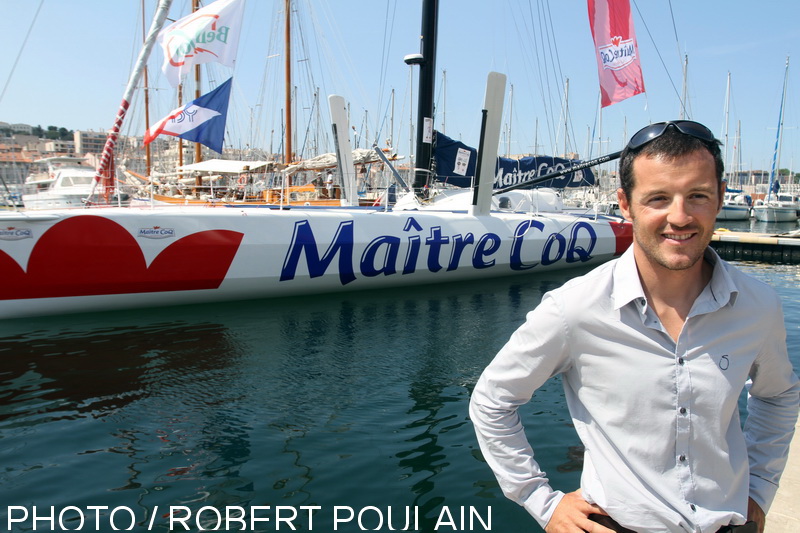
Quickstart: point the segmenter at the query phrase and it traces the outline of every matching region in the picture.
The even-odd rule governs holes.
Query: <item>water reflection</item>
[[[480,460],[466,410],[467,398],[480,372],[545,291],[560,285],[569,276],[552,273],[539,276],[349,295],[74,316],[0,325],[0,353],[5,362],[0,377],[0,457],[6,469],[0,474],[0,497],[10,505],[125,505],[136,509],[143,524],[156,512],[156,523],[165,528],[168,505],[184,505],[195,511],[204,506],[318,505],[323,508],[313,524],[322,530],[331,523],[331,510],[335,505],[393,507],[399,516],[404,506],[420,507],[420,530],[431,531],[441,505],[491,505],[504,525],[493,528],[500,532],[532,527],[524,512],[500,496],[490,471]],[[554,465],[562,464],[570,446],[576,445],[558,383],[544,391],[525,415],[538,421],[531,430],[548,441],[543,452]],[[574,483],[576,472],[553,472],[554,479]]]

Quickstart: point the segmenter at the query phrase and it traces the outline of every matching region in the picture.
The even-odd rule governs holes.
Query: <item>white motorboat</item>
[[[73,208],[84,207],[88,198],[94,193],[95,169],[88,165],[83,158],[73,157],[53,157],[37,161],[38,169],[31,173],[26,180],[26,186],[36,187],[36,191],[31,193],[22,195],[22,201],[25,209],[31,210]]]
[[[722,208],[716,218],[718,220],[748,220],[751,215],[751,201],[749,196],[741,192],[729,192],[724,195]]]

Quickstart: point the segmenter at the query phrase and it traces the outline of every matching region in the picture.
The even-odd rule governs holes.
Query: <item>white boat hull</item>
[[[390,211],[363,209],[291,209],[207,207],[132,208],[134,207],[0,213],[0,271],[5,284],[0,297],[0,319],[44,315],[358,290],[528,273],[600,263],[621,254],[631,242],[631,225],[609,217],[591,218],[557,214],[494,213],[490,216],[472,216],[462,212]]]
[[[796,207],[787,207],[764,205],[756,205],[753,209],[754,216],[758,221],[769,222],[790,222],[798,220],[797,209]]]
[[[750,218],[750,207],[745,205],[723,205],[721,210],[715,219],[720,220],[746,220]]]
[[[46,191],[23,195],[22,199],[24,207],[29,210],[64,209],[85,207],[85,200],[89,195],[88,191],[77,194],[63,194],[53,193]]]

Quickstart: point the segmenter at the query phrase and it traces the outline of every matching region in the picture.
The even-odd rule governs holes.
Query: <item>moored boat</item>
[[[336,208],[219,204],[177,206],[113,207],[0,213],[0,272],[5,282],[0,294],[0,319],[69,313],[377,289],[520,274],[597,264],[622,254],[632,242],[632,224],[616,216],[565,214],[556,203],[543,207],[546,191],[516,191],[618,157],[620,152],[493,191],[505,81],[504,74],[489,73],[474,188],[432,198],[415,178],[431,176],[430,164],[418,156],[414,185],[403,208],[359,207],[352,153],[347,135],[336,134],[349,131],[346,102],[340,96],[329,97],[339,172],[343,178],[342,205]],[[163,0],[155,18],[163,20],[169,0]],[[112,146],[120,121],[119,116],[105,146]],[[132,75],[123,103],[136,82]],[[467,169],[472,155],[465,154]]]
[[[722,208],[716,218],[718,220],[746,220],[750,218],[751,214],[751,199],[749,195],[745,195],[742,191],[726,191],[723,200]]]
[[[188,206],[140,208],[135,207],[0,213],[0,267],[5,283],[0,295],[0,319],[80,312],[373,289],[537,272],[600,263],[621,254],[632,241],[631,225],[613,217],[579,217],[558,213],[538,213],[493,210],[489,216],[474,216],[464,212],[393,211],[376,208],[286,209]]]
[[[784,105],[787,92],[789,65],[789,57],[786,61],[776,140],[768,188],[767,196],[762,200],[758,200],[753,208],[754,215],[757,220],[767,222],[792,222],[798,220],[798,211],[800,204],[795,196],[788,194],[780,194],[780,179],[779,175],[783,125]]]
[[[21,198],[24,207],[29,210],[69,208],[83,208],[95,189],[95,170],[87,164],[83,158],[64,156],[43,159],[36,162],[40,167],[40,171],[34,171],[26,180],[26,186],[36,187],[36,191],[28,194],[23,194]],[[110,201],[114,203],[127,201],[127,195],[115,192]]]
[[[800,208],[800,204],[792,198],[781,200],[781,196],[787,195],[779,195],[775,200],[757,201],[753,208],[754,217],[759,221],[768,222],[792,222],[798,220],[798,208]]]

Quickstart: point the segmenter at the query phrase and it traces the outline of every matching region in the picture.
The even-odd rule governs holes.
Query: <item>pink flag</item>
[[[588,0],[589,18],[597,55],[602,107],[608,106],[645,91],[629,0]]]

